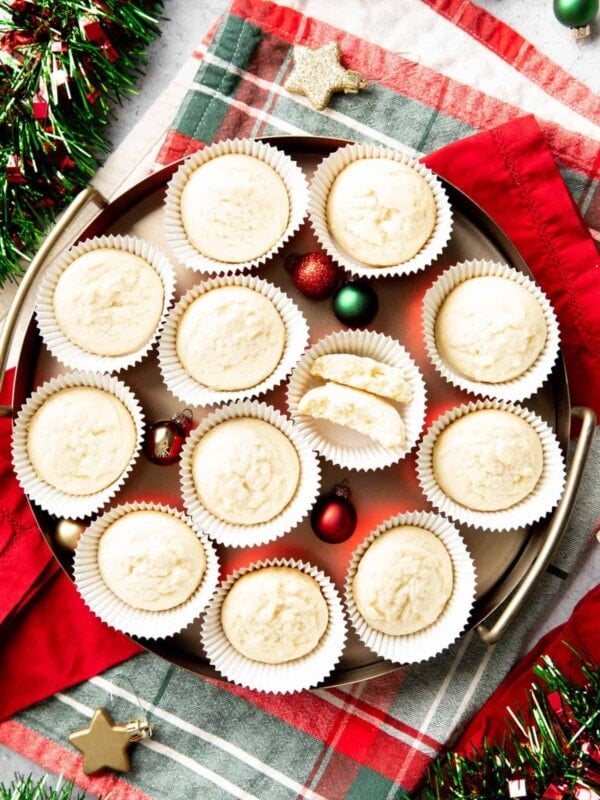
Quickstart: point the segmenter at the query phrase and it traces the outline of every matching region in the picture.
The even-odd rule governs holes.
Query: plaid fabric
[[[596,521],[591,486],[599,453],[593,451],[576,513],[551,566],[516,624],[499,644],[487,648],[472,631],[435,660],[350,686],[275,697],[199,678],[146,653],[22,712],[0,726],[0,739],[46,768],[74,778],[81,787],[116,800],[200,797],[206,800],[229,798],[336,800],[395,800],[416,792],[427,765],[489,695],[530,642],[532,627],[562,587]],[[290,9],[260,0],[236,0],[212,37],[193,54],[198,68],[155,160],[162,165],[218,138],[307,133],[410,146],[424,153],[519,115],[523,108],[443,75],[433,69]],[[453,0],[431,0],[422,6],[478,41],[487,22],[486,47],[505,62],[521,60],[523,74],[538,82],[535,90],[561,96],[577,118],[588,122],[591,133],[600,115],[591,93],[572,79],[561,81],[562,73],[505,26],[474,6]],[[139,716],[141,703],[156,726],[155,736],[132,749],[133,771],[124,776],[83,777],[78,754],[66,744],[67,732],[85,725],[94,708],[105,705],[119,721]],[[340,41],[345,67],[358,70],[372,85],[356,96],[338,94],[323,114],[315,111],[306,99],[281,88],[291,68],[292,43],[315,47],[332,40]],[[594,139],[569,131],[550,116],[541,124],[567,184],[590,229],[600,229],[600,149]]]
[[[339,137],[394,146],[405,145],[425,154],[474,132],[491,128],[523,114],[523,108],[500,100],[389,51],[289,9],[259,0],[235,0],[211,42],[194,53],[200,65],[155,161],[161,165],[191,153],[216,139],[284,134],[307,134]],[[282,87],[292,68],[292,44],[317,47],[333,40],[340,43],[344,66],[360,73],[372,86],[354,96],[337,94],[326,112],[317,112],[305,97],[290,94]],[[538,118],[564,179],[590,228],[595,232],[600,228],[600,148],[598,141],[556,125],[556,116]],[[589,132],[599,138],[600,104],[596,96],[573,79],[560,78],[560,69],[525,48],[519,36],[496,21],[488,47],[500,38],[501,57],[523,65],[526,74],[551,75],[542,86],[546,92],[562,86],[561,102],[578,112],[570,124],[578,124],[580,114],[590,118]],[[467,3],[431,2],[447,15],[459,8],[461,25],[476,29],[493,18]],[[467,19],[475,15],[480,22],[479,27]],[[586,129],[585,121],[577,130]]]

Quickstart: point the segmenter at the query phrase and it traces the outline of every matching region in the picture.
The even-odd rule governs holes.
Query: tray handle
[[[23,303],[34,281],[42,269],[49,255],[60,238],[83,208],[93,201],[101,208],[107,206],[107,201],[99,191],[92,186],[88,186],[80,192],[66,209],[43,242],[25,272],[18,289],[9,308],[0,332],[0,386],[4,379],[6,364],[16,325]],[[10,417],[13,411],[11,406],[0,405],[0,417]]]
[[[521,608],[534,585],[548,565],[555,549],[569,521],[572,512],[589,449],[595,432],[596,417],[592,409],[581,407],[572,407],[571,416],[581,418],[581,427],[573,455],[571,466],[566,479],[564,491],[549,524],[544,542],[531,568],[517,587],[493,625],[489,628],[481,624],[476,627],[483,642],[490,645],[495,643],[504,635]]]

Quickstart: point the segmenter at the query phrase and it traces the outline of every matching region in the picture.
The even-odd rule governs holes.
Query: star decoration
[[[79,750],[83,753],[83,770],[86,775],[94,774],[104,768],[110,768],[116,771],[125,772],[130,771],[130,761],[127,749],[132,741],[132,734],[128,726],[115,724],[108,712],[103,708],[99,708],[94,711],[89,727],[71,732],[68,736],[68,740]]]
[[[356,93],[361,89],[368,88],[368,83],[362,80],[360,75],[355,71],[345,69],[340,63],[340,48],[338,42],[332,42],[315,50],[307,47],[296,45],[293,49],[294,68],[284,85],[287,90],[294,93],[305,95],[316,109],[321,110],[328,105],[334,92]]]

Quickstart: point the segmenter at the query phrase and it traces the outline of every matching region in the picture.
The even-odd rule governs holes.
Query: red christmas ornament
[[[31,105],[33,112],[33,118],[42,121],[48,118],[48,110],[49,106],[48,97],[48,91],[44,82],[40,81],[37,91],[33,96],[31,103]]]
[[[331,295],[335,289],[340,278],[340,270],[328,254],[321,252],[313,252],[302,255],[293,254],[287,257],[285,264],[286,268],[290,273],[295,286],[299,292],[310,299],[321,300]]]
[[[193,424],[192,412],[186,409],[169,420],[160,420],[152,424],[147,431],[144,442],[144,453],[151,462],[160,466],[170,465],[178,460],[186,438]]]
[[[100,22],[94,18],[85,16],[79,20],[79,26],[83,34],[87,40],[98,45],[108,60],[112,63],[119,59],[119,54],[107,34]]]
[[[118,52],[110,40],[107,38],[100,46],[101,50],[110,63],[113,63],[118,60],[120,56]]]
[[[317,501],[311,512],[311,524],[313,531],[318,538],[327,543],[340,543],[347,540],[354,532],[357,522],[356,510],[350,501],[351,492],[348,486],[341,484],[335,486],[329,494],[321,496]]]
[[[558,778],[551,783],[546,789],[544,793],[541,797],[541,800],[565,800],[569,789],[569,782],[562,778]]]
[[[22,54],[18,52],[18,49],[32,44],[34,40],[32,33],[14,30],[10,30],[5,33],[3,33],[0,42],[1,46],[0,49],[5,50],[14,58],[16,58],[21,64],[23,60]]]
[[[96,89],[94,89],[94,90],[87,93],[86,96],[87,101],[91,104],[93,104],[97,101],[101,94],[100,90]]]
[[[72,160],[69,156],[63,156],[59,164],[60,171],[63,171],[74,168],[76,166],[76,162]]]
[[[18,155],[10,154],[7,160],[6,168],[7,182],[10,184],[24,184],[26,181],[25,177],[22,171],[22,160]]]
[[[34,5],[28,0],[13,0],[9,4],[10,8],[16,13],[22,13],[26,11],[28,6]]]
[[[66,43],[59,39],[54,39],[51,45],[51,52],[56,53],[65,53],[68,51],[68,47]]]
[[[91,42],[98,43],[103,43],[107,38],[106,34],[100,23],[96,19],[86,16],[82,16],[79,21],[79,27],[86,39]]]
[[[33,116],[35,120],[45,120],[48,115],[49,104],[47,99],[40,93],[35,93],[32,102]]]

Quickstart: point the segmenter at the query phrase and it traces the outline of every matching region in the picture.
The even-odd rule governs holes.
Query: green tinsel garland
[[[16,774],[9,785],[0,782],[0,800],[84,800],[85,792],[73,797],[73,783],[58,779],[56,787],[47,786],[47,776],[34,780],[32,776],[23,776]]]
[[[102,154],[110,149],[105,137],[106,127],[114,113],[114,104],[126,94],[135,93],[135,80],[146,61],[148,44],[159,34],[158,23],[163,3],[158,0],[0,0],[0,285],[23,272],[22,259],[30,258],[41,238],[56,216],[88,182],[95,172]]]
[[[582,684],[576,684],[566,678],[548,657],[543,657],[542,662],[532,669],[542,682],[534,682],[529,693],[530,707],[522,716],[507,708],[513,724],[503,743],[484,748],[468,758],[455,752],[445,754],[430,765],[422,796],[423,800],[466,800],[471,797],[489,800],[505,800],[510,797],[532,800],[598,800],[600,796],[600,668],[587,663],[581,663]]]

